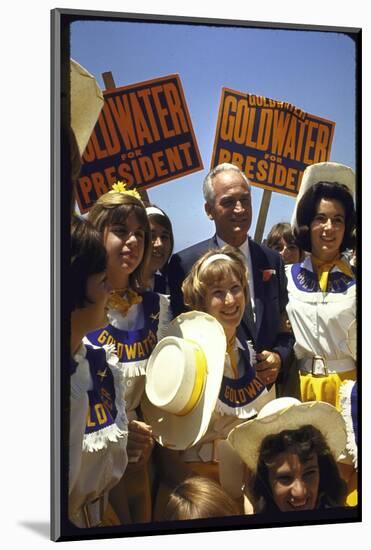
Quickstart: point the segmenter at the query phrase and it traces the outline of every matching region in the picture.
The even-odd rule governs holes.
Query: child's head
[[[297,263],[303,259],[303,250],[298,245],[293,234],[290,223],[285,222],[274,224],[267,237],[266,244],[269,247],[279,252],[284,263],[287,264]]]
[[[106,251],[99,232],[86,220],[74,217],[71,226],[71,256],[69,290],[72,328],[83,334],[106,325],[106,309],[110,288],[107,283],[106,268]]]
[[[190,309],[207,312],[206,307],[206,297],[208,289],[212,286],[231,277],[236,278],[242,287],[246,300],[248,296],[247,271],[244,256],[240,251],[228,245],[220,249],[212,249],[208,251],[200,258],[195,263],[183,283],[182,288],[184,298],[184,302]],[[223,255],[230,258],[223,258]]]
[[[237,505],[227,493],[215,482],[208,478],[199,476],[195,476],[187,479],[178,485],[171,493],[165,510],[164,517],[165,520],[185,520],[203,518],[218,517],[238,515],[240,512]]]
[[[164,211],[154,205],[150,205],[146,209],[151,231],[152,251],[149,268],[150,273],[154,273],[158,270],[162,271],[166,265],[172,253],[174,245],[174,239],[171,221]]]
[[[184,296],[184,303],[191,309],[208,313],[217,319],[222,326],[228,339],[234,336],[243,316],[248,296],[248,289],[245,259],[241,252],[227,245],[221,249],[217,249],[206,252],[194,265],[183,283],[182,288]]]
[[[114,288],[121,288],[129,282],[129,287],[142,286],[144,281],[143,275],[151,254],[151,241],[149,224],[145,208],[141,200],[127,192],[111,191],[100,197],[92,207],[89,213],[89,219],[102,235],[108,256],[107,271],[109,280]]]

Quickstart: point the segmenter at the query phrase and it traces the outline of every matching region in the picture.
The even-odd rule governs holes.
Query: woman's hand
[[[152,435],[152,427],[142,421],[134,420],[129,422],[128,428],[129,432],[128,436],[127,451],[130,469],[134,470],[143,466],[148,461],[153,449],[154,443],[154,439]]]
[[[275,383],[279,374],[281,366],[281,359],[279,354],[275,352],[271,351],[263,350],[262,352],[257,354],[258,363],[256,364],[256,368],[257,376],[261,382],[265,385],[269,385]]]

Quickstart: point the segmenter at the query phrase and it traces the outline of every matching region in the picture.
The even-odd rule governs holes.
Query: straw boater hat
[[[354,199],[355,191],[355,173],[351,168],[345,165],[334,162],[321,162],[309,166],[305,169],[298,194],[296,198],[291,224],[293,228],[297,228],[297,221],[296,217],[297,209],[297,205],[307,190],[315,184],[319,182],[339,183],[347,186]]]
[[[70,62],[71,72],[70,92],[71,102],[71,126],[75,135],[81,157],[82,156],[104,104],[104,100],[102,91],[93,75],[71,58]]]
[[[347,439],[345,423],[341,415],[334,406],[324,402],[314,401],[301,403],[297,398],[283,397],[271,401],[265,405],[254,419],[241,424],[232,430],[227,438],[229,442],[252,472],[256,472],[261,445],[266,436],[278,434],[285,430],[295,430],[307,425],[311,425],[318,429],[322,434],[335,459],[337,459],[345,448]]]
[[[151,355],[147,365],[145,394],[141,404],[145,421],[152,426],[154,438],[163,446],[178,450],[183,450],[197,443],[207,430],[219,393],[223,374],[226,349],[226,338],[222,326],[215,318],[206,313],[193,311],[179,315],[169,326],[166,337],[157,344]]]

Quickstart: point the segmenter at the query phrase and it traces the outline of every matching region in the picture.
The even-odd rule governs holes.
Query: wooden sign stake
[[[264,191],[260,207],[258,219],[255,231],[254,239],[259,245],[262,241],[267,215],[271,199],[272,191],[264,189]]]

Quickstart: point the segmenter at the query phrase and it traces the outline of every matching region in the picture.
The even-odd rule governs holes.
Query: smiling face
[[[170,255],[172,246],[171,241],[170,231],[165,228],[154,220],[149,218],[151,233],[152,247],[152,251],[149,268],[152,274],[158,270],[162,269],[168,260]]]
[[[292,264],[300,262],[301,253],[299,247],[292,243],[287,243],[284,238],[281,238],[272,248],[277,251],[278,251],[282,258],[284,264]]]
[[[330,261],[336,258],[339,254],[340,249],[344,237],[345,227],[345,211],[343,206],[337,199],[321,199],[318,204],[316,209],[316,213],[314,218],[310,225],[310,233],[312,253],[321,260],[326,261]]]
[[[229,273],[225,278],[210,285],[207,289],[205,300],[205,311],[217,319],[221,324],[228,339],[234,335],[241,321],[245,307],[245,297],[244,290],[239,280],[233,275]]]
[[[127,217],[124,223],[118,224],[114,224],[106,228],[104,234],[104,242],[107,252],[108,259],[107,268],[108,279],[113,289],[123,289],[127,288],[130,274],[133,273],[142,261],[144,252],[145,231],[134,212],[131,212]]]
[[[275,503],[281,512],[292,511],[311,510],[315,509],[317,505],[320,476],[317,453],[313,453],[303,464],[298,456],[295,452],[286,451],[278,454],[272,462],[267,466],[268,470],[269,482]]]
[[[232,246],[239,247],[246,240],[248,231],[250,227],[252,218],[251,193],[248,185],[239,172],[232,170],[227,170],[218,173],[213,180],[213,187],[215,195],[214,200],[212,204],[206,203],[205,208],[207,214],[210,219],[214,220],[217,234],[223,241]]]

